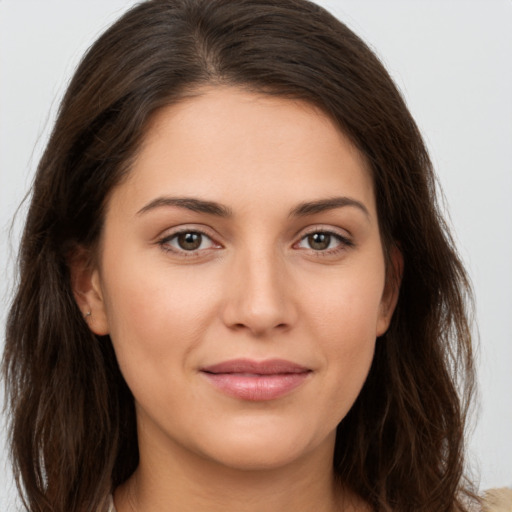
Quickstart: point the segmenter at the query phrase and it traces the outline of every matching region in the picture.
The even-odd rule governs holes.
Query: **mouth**
[[[250,401],[264,401],[277,399],[286,395],[304,383],[312,372],[309,368],[284,360],[276,359],[264,361],[255,361],[244,359],[238,359],[220,363],[202,368],[199,370],[216,389],[229,396]]]

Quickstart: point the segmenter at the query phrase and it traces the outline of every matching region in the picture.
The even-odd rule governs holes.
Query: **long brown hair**
[[[27,509],[33,512],[96,512],[107,494],[131,475],[138,462],[133,398],[119,370],[109,337],[97,337],[90,332],[72,296],[67,259],[79,246],[93,250],[102,230],[103,212],[110,192],[129,170],[149,121],[159,108],[177,102],[202,84],[229,84],[264,93],[305,100],[324,110],[363,153],[372,169],[381,233],[386,255],[397,245],[404,260],[400,298],[388,332],[378,340],[370,374],[356,403],[338,427],[333,468],[341,481],[363,497],[377,511],[464,511],[463,448],[464,423],[473,383],[472,353],[467,306],[471,298],[467,277],[436,203],[436,182],[423,140],[396,87],[377,58],[353,32],[320,7],[304,0],[150,0],[134,7],[100,37],[81,62],[61,104],[56,124],[37,170],[19,256],[19,281],[8,319],[3,369],[11,414],[11,444],[15,475]]]

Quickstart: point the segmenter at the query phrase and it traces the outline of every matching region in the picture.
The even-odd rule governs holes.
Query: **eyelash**
[[[181,257],[199,257],[202,251],[209,251],[212,247],[201,249],[188,250],[180,248],[173,248],[169,243],[181,235],[186,234],[194,234],[209,239],[214,247],[213,248],[221,248],[222,246],[214,241],[210,235],[203,231],[197,228],[195,229],[182,229],[164,237],[157,241],[158,244],[164,251],[179,255]],[[340,244],[334,248],[322,250],[316,250],[312,248],[304,248],[304,250],[310,250],[315,256],[322,257],[331,256],[354,246],[354,242],[348,238],[336,232],[320,228],[316,228],[311,230],[303,235],[299,240],[293,244],[294,248],[312,235],[325,235],[333,238]],[[204,240],[200,240],[202,245]]]
[[[326,235],[329,237],[333,238],[338,242],[338,246],[334,248],[323,250],[317,250],[310,248],[304,249],[311,251],[316,257],[326,257],[335,255],[352,247],[354,247],[354,242],[347,237],[342,235],[338,232],[321,228],[314,228],[304,234],[299,241],[294,244],[294,247],[313,235]]]
[[[194,234],[199,235],[210,240],[215,248],[221,247],[220,245],[213,241],[212,237],[205,232],[201,230],[196,228],[192,229],[186,229],[186,228],[177,231],[158,240],[158,245],[166,252],[176,254],[182,257],[196,257],[200,256],[201,251],[209,250],[211,248],[205,249],[197,249],[188,251],[185,249],[179,248],[174,248],[169,245],[171,241],[184,234]],[[201,244],[204,242],[201,240]]]

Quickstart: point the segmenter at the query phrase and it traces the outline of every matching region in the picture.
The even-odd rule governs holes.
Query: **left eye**
[[[198,250],[211,248],[215,245],[211,238],[203,233],[196,231],[184,231],[173,235],[162,240],[162,245],[170,246],[173,249],[179,251],[185,251],[189,252]]]
[[[343,238],[339,235],[333,233],[327,232],[315,232],[307,235],[302,238],[298,244],[299,248],[311,249],[315,251],[323,251],[336,248],[346,243]]]

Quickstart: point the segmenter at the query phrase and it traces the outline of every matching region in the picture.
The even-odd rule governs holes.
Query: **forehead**
[[[242,205],[257,197],[263,201],[289,203],[349,193],[368,203],[369,210],[374,207],[372,179],[366,160],[332,120],[318,108],[306,102],[249,92],[233,87],[211,87],[200,90],[194,95],[158,111],[150,123],[126,183],[138,197],[131,200],[149,200],[158,193],[201,196],[210,199]]]

